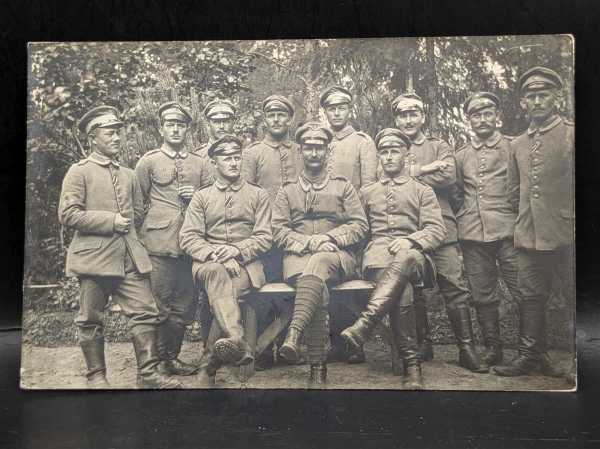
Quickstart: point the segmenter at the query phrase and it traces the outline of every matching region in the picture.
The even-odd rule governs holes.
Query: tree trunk
[[[438,116],[439,106],[436,69],[435,42],[435,38],[425,38],[425,48],[427,95],[426,103],[428,103],[429,108],[428,112],[429,128],[431,135],[437,136],[439,131],[438,126]]]

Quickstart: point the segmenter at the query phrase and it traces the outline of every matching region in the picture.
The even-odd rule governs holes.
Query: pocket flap
[[[148,222],[146,225],[146,229],[149,230],[155,230],[164,229],[168,227],[171,223],[172,219],[164,219],[164,220]]]
[[[96,249],[100,248],[102,245],[102,239],[88,239],[86,240],[81,240],[75,243],[74,242],[72,252],[77,253],[85,250]]]

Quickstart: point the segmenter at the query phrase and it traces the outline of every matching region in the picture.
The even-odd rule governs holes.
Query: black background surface
[[[598,303],[600,274],[597,263],[600,170],[598,142],[598,110],[600,2],[596,0],[462,1],[282,1],[276,2],[188,1],[14,1],[0,0],[0,138],[3,146],[0,162],[1,225],[0,328],[9,329],[20,325],[23,236],[26,123],[26,42],[31,41],[106,40],[173,40],[310,38],[573,33],[576,41],[577,299],[580,388],[578,393],[522,393],[289,391],[53,392],[22,392],[18,390],[19,332],[0,330],[0,448],[260,448],[264,447],[431,448],[567,448],[600,447],[599,389],[600,371],[600,307]]]

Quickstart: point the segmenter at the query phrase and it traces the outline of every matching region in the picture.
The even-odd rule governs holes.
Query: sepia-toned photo
[[[577,380],[575,341],[575,244],[574,37],[569,35],[171,42],[110,42],[30,43],[28,53],[27,184],[21,389],[298,389],[576,391]]]

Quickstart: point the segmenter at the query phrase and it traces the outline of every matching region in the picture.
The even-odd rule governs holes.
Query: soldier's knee
[[[203,267],[198,273],[198,281],[204,282],[218,280],[222,279],[229,276],[223,264],[218,263],[214,262],[210,262]]]
[[[304,274],[312,274],[317,276],[324,280],[328,278],[332,267],[339,263],[339,258],[337,254],[324,252],[312,254],[309,259],[303,271]]]

